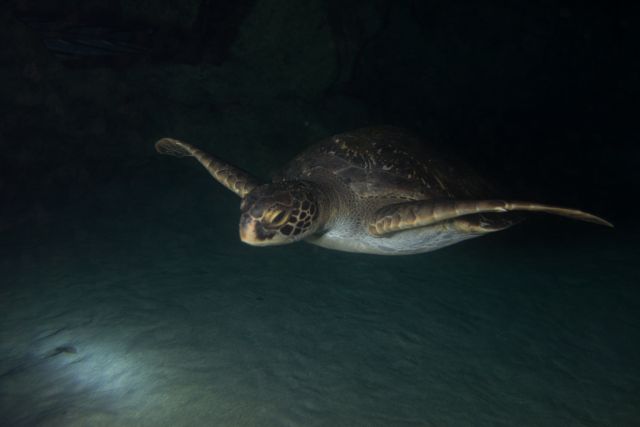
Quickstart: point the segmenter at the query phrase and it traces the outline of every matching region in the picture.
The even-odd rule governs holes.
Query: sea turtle
[[[289,162],[272,182],[263,184],[247,173],[214,157],[187,143],[168,138],[160,139],[154,146],[159,153],[177,156],[194,156],[216,180],[242,198],[239,231],[242,242],[258,246],[286,244],[302,240],[327,248],[351,252],[387,255],[404,255],[432,251],[464,240],[507,228],[520,220],[510,211],[538,211],[609,226],[604,219],[578,210],[529,202],[499,200],[494,197],[495,192],[489,184],[464,167],[450,162],[405,130],[387,127],[361,129],[336,135],[311,146]]]

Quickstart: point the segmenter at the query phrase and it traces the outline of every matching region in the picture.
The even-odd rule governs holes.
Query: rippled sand
[[[0,311],[0,424],[16,426],[554,426],[633,426],[640,418],[639,314],[640,298],[632,239],[620,231],[540,218],[508,231],[429,254],[399,258],[342,254],[303,244],[269,249],[247,247],[238,242],[232,196],[220,192],[209,196],[223,200],[204,214],[175,206],[168,216],[164,197],[179,197],[177,193],[140,200],[135,205],[94,211],[75,207],[42,227],[5,233],[2,245]]]

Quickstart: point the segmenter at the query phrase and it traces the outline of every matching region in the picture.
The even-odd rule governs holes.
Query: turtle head
[[[278,245],[296,242],[316,232],[320,226],[320,210],[318,204],[318,192],[313,184],[305,181],[286,181],[261,185],[255,188],[244,197],[241,204],[241,215],[239,228],[241,241],[256,246]]]

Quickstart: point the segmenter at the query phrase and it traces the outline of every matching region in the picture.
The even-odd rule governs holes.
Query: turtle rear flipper
[[[487,213],[504,213],[514,211],[527,211],[542,212],[613,227],[611,223],[597,216],[579,210],[528,202],[492,200],[421,200],[394,204],[383,207],[376,212],[368,227],[370,234],[377,236],[383,236],[395,232],[427,226],[468,215]],[[490,229],[486,231],[496,231]]]
[[[169,138],[163,138],[156,142],[155,146],[157,153],[179,157],[192,156],[201,163],[214,178],[224,186],[242,198],[257,186],[259,185],[258,181],[248,173],[236,167],[226,163],[203,151],[187,143],[177,140]]]

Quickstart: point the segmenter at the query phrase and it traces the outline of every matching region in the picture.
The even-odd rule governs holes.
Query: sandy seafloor
[[[0,265],[0,425],[7,426],[631,426],[640,424],[640,284],[637,279],[637,234],[622,226],[612,230],[555,218],[538,217],[511,230],[463,243],[434,253],[408,257],[378,257],[334,252],[304,244],[273,248],[253,248],[240,243],[237,236],[237,199],[211,182],[210,192],[202,192],[209,179],[203,171],[197,185],[152,171],[142,182],[114,183],[34,224],[3,232]]]

